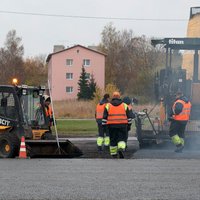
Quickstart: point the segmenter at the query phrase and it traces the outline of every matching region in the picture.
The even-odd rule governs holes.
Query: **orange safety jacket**
[[[45,111],[46,117],[47,118],[49,122],[49,126],[51,127],[52,125],[52,121],[51,121],[53,117],[53,114],[51,106],[49,106],[47,107],[49,108],[45,107]]]
[[[179,121],[188,121],[190,116],[191,107],[191,103],[189,102],[187,103],[182,100],[178,99],[180,100],[175,101],[175,102],[172,108],[174,111],[176,103],[181,103],[183,106],[182,112],[181,113],[177,115],[173,115],[173,119]]]
[[[46,116],[47,117],[53,118],[52,117],[53,114],[51,106],[49,106],[47,107],[49,108],[45,107],[45,111],[46,113],[45,112]]]
[[[96,119],[102,119],[103,117],[103,115],[106,103],[105,105],[105,103],[103,104],[99,104],[98,102],[96,109]]]
[[[108,106],[108,113],[107,124],[128,124],[128,121],[125,108],[124,103],[123,103],[118,106],[113,106],[113,105],[109,103]]]

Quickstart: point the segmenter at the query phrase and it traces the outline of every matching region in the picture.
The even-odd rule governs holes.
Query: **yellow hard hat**
[[[120,98],[120,93],[118,91],[114,91],[116,92],[113,92],[113,98]]]

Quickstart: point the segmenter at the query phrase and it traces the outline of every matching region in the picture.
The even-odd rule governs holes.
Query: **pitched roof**
[[[89,50],[102,55],[106,56],[107,55],[99,51],[89,48],[85,47],[81,45],[76,45],[71,47],[57,52],[49,54],[46,60],[47,64],[48,63],[53,55],[66,51],[67,51],[74,48],[79,47]]]

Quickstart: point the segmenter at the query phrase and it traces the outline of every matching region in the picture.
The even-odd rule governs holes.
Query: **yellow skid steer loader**
[[[70,142],[69,140],[60,140],[52,135],[51,131],[48,126],[48,121],[45,114],[45,110],[43,100],[43,95],[46,88],[21,85],[23,86],[9,85],[1,85],[0,88],[0,158],[13,158],[19,155],[19,152],[21,137],[24,136],[27,150],[27,156],[32,157],[40,157],[67,158],[80,157],[82,154],[81,150]]]

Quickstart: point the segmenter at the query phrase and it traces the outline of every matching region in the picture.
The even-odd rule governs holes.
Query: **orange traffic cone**
[[[27,158],[26,149],[25,141],[25,137],[23,135],[21,138],[20,150],[19,154],[19,158]]]

